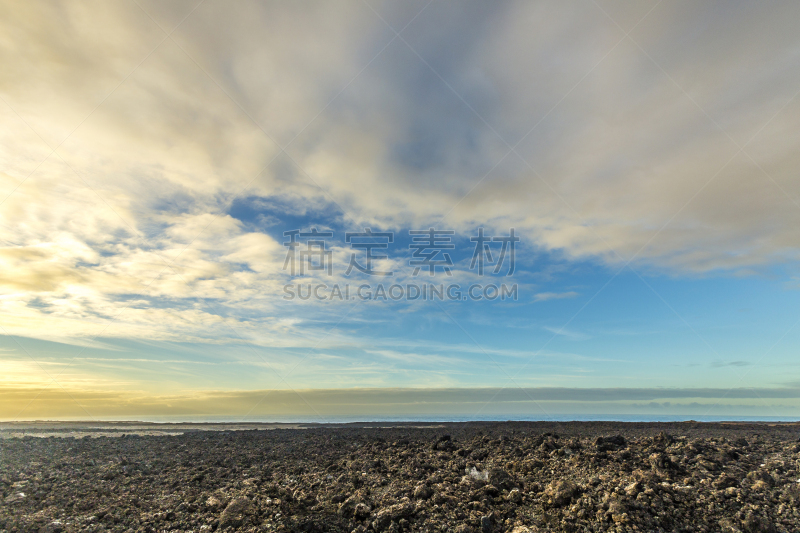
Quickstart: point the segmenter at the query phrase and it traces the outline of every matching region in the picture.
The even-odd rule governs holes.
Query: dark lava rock
[[[570,502],[572,498],[578,491],[578,487],[572,481],[566,480],[557,480],[550,483],[545,490],[545,496],[549,497],[548,503],[555,506],[562,506]]]
[[[608,437],[597,437],[594,442],[594,446],[599,450],[604,451],[618,450],[616,449],[624,448],[626,444],[625,438],[620,435],[616,435]]]
[[[670,445],[673,441],[673,437],[662,430],[654,439],[654,443],[658,445],[665,446]]]
[[[371,510],[368,505],[362,502],[359,497],[353,495],[346,499],[338,508],[338,513],[343,516],[349,518],[363,519],[369,516]]]
[[[251,510],[251,505],[249,500],[245,497],[240,497],[231,501],[221,514],[219,521],[219,528],[223,529],[227,527],[238,527],[243,524]]]
[[[739,483],[737,479],[730,475],[724,474],[713,482],[713,486],[718,489],[724,489],[738,486]]]
[[[751,482],[755,484],[756,482],[760,481],[767,485],[767,486],[772,487],[775,485],[775,480],[769,473],[762,470],[756,470],[758,471],[753,471],[747,474],[746,479]]]
[[[777,533],[777,529],[774,524],[769,521],[769,520],[750,512],[742,522],[742,528],[745,533]]]
[[[415,499],[420,499],[424,500],[430,498],[434,492],[427,485],[421,484],[416,487],[413,494]]]
[[[434,442],[432,446],[432,450],[451,451],[455,450],[456,446],[451,439],[451,435],[447,434],[442,436]]]
[[[39,533],[64,533],[64,525],[59,521],[53,521],[39,529]]]
[[[506,470],[499,468],[493,468],[489,470],[488,481],[490,484],[502,489],[511,489],[517,485],[511,475]]]
[[[522,494],[519,489],[512,489],[506,497],[507,501],[512,503],[517,504],[521,503],[523,499]]]
[[[650,454],[649,459],[650,464],[655,471],[662,473],[667,473],[676,468],[675,463],[671,460],[670,456],[665,453],[661,452]]]
[[[480,518],[480,528],[482,533],[492,533],[493,522],[491,514]]]
[[[382,531],[393,522],[405,517],[410,516],[414,511],[414,505],[408,502],[404,502],[379,510],[372,524],[373,528],[377,531]]]

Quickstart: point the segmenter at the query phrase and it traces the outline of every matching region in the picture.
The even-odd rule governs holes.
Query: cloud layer
[[[6,4],[0,20],[0,203],[0,301],[4,333],[51,339],[106,337],[218,343],[242,340],[263,346],[313,345],[322,334],[313,327],[323,312],[310,306],[288,308],[280,299],[285,247],[264,228],[272,222],[266,210],[257,223],[237,218],[234,205],[250,198],[294,216],[320,212],[352,228],[405,229],[438,224],[463,231],[481,224],[496,229],[515,227],[529,247],[616,267],[631,261],[636,267],[679,276],[727,272],[750,275],[798,259],[800,214],[799,141],[800,40],[795,29],[800,7],[788,1],[764,4],[563,2],[431,3],[320,3],[311,7],[282,2],[209,2],[68,4],[40,2]],[[568,299],[578,291],[537,292],[537,301]]]

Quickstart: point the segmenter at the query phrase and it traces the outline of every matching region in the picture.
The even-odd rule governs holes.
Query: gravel
[[[244,431],[191,431],[182,435],[66,438],[13,438],[0,440],[0,532],[61,532],[86,531],[152,532],[275,531],[523,533],[544,532],[800,532],[800,426],[789,424],[704,424],[691,422],[662,424],[616,423],[492,423],[374,426],[351,425]]]

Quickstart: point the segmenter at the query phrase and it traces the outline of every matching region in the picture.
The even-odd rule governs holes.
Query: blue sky
[[[369,417],[371,405],[387,414],[514,413],[533,417],[552,412],[792,416],[800,400],[798,273],[800,73],[795,3],[552,2],[465,3],[462,10],[442,2],[242,3],[235,10],[210,0],[198,4],[145,2],[52,8],[36,2],[4,8],[0,84],[0,418],[165,415],[288,416],[306,409]],[[516,286],[517,299],[438,301],[287,300],[285,286],[422,284],[504,284]],[[413,276],[409,230],[453,230],[452,275]],[[333,272],[291,273],[285,269],[287,230],[333,232],[326,242]],[[489,236],[517,234],[514,275],[478,275],[470,267],[475,235],[481,226]],[[352,250],[344,234],[367,229],[395,236],[375,268],[395,273],[390,279],[345,273]],[[525,401],[513,398],[474,405],[467,398],[502,388],[532,391]],[[266,411],[260,392],[281,399]]]

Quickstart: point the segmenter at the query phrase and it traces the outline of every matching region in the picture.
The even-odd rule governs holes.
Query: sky
[[[229,416],[245,419],[359,417],[551,418],[594,414],[797,417],[800,412],[800,178],[800,37],[795,30],[800,8],[796,2],[679,2],[596,0],[581,2],[317,2],[126,1],[67,3],[36,1],[0,5],[0,419]]]

